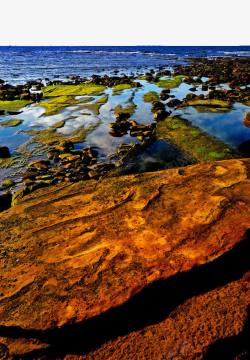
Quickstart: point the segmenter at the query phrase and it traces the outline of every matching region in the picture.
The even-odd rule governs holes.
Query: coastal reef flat
[[[154,53],[141,55],[134,51],[124,62],[147,57],[147,66],[123,71],[113,61],[117,56],[124,59],[124,54],[110,54],[106,70],[98,62],[97,73],[66,74],[61,66],[63,76],[38,77],[18,83],[18,77],[0,81],[0,359],[5,360],[128,360],[140,359],[157,360],[210,360],[219,359],[244,360],[250,358],[249,342],[250,274],[249,260],[250,238],[250,64],[248,56],[200,57],[185,57],[181,61],[170,54],[156,53],[159,63],[169,56],[169,64],[150,66]],[[64,56],[72,59],[71,70],[77,55],[76,71],[80,71],[81,58],[90,57],[92,67],[100,54],[72,53]]]

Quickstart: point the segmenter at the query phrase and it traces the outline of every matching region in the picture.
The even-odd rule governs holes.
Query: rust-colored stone
[[[245,329],[248,314],[247,307],[250,303],[250,286],[249,279],[244,278],[231,283],[225,286],[188,300],[174,310],[167,319],[158,324],[146,327],[145,329],[122,336],[113,341],[109,341],[98,349],[85,356],[68,356],[64,359],[71,360],[101,360],[105,359],[112,360],[132,360],[136,359],[165,360],[170,360],[175,359],[182,360],[205,359],[205,354],[212,350],[218,340],[226,343],[222,347],[224,352],[230,355],[230,359],[233,359],[233,350],[238,351],[245,349],[233,349],[234,344],[233,339],[249,329]],[[208,359],[228,359],[228,356],[224,356],[214,350],[213,355]],[[232,349],[229,348],[232,343]]]
[[[147,285],[159,279],[167,279],[174,275],[188,270],[217,258],[243,239],[246,229],[250,227],[250,182],[248,178],[249,160],[231,160],[208,164],[202,164],[188,167],[180,171],[176,169],[158,172],[107,179],[100,182],[92,181],[70,185],[60,185],[38,191],[29,196],[20,204],[0,215],[1,250],[0,311],[0,326],[14,326],[26,329],[46,330],[64,325],[83,321],[124,303]]]

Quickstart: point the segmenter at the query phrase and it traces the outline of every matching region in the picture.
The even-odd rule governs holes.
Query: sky
[[[150,0],[26,0],[2,0],[1,9],[0,34],[0,45],[250,45],[250,33],[249,20],[250,0],[244,0]]]

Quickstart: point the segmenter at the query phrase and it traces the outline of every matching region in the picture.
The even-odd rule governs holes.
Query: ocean
[[[28,80],[42,78],[57,79],[63,79],[70,75],[90,76],[93,74],[111,74],[115,72],[119,75],[123,73],[127,74],[143,72],[147,69],[163,66],[172,66],[176,64],[183,63],[190,57],[198,57],[203,56],[207,57],[230,56],[250,56],[250,46],[222,46],[218,47],[214,46],[204,46],[200,47],[194,46],[189,47],[185,46],[121,46],[107,46],[103,47],[95,46],[86,46],[76,47],[72,46],[42,47],[32,47],[10,46],[8,47],[0,47],[0,78],[11,84],[23,83]]]

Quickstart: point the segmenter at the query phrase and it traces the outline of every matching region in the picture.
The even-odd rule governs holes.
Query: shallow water
[[[45,129],[51,127],[60,120],[65,120],[65,126],[55,131],[68,135],[74,131],[83,127],[87,129],[90,128],[95,130],[90,131],[84,142],[76,144],[76,148],[91,146],[95,147],[98,151],[98,161],[111,161],[111,156],[115,153],[118,146],[123,143],[139,143],[138,139],[127,134],[121,137],[113,137],[109,132],[109,124],[115,121],[114,108],[118,105],[125,107],[132,101],[136,105],[136,109],[131,118],[142,124],[149,124],[153,122],[153,116],[151,112],[151,103],[145,103],[143,99],[144,94],[150,91],[155,91],[159,93],[163,90],[156,85],[141,80],[142,87],[133,89],[125,90],[118,94],[113,94],[111,89],[107,89],[104,93],[108,95],[108,102],[101,106],[99,115],[95,115],[88,109],[82,109],[81,104],[67,107],[60,114],[49,116],[43,116],[44,109],[37,104],[26,107],[19,115],[11,116],[8,115],[0,116],[0,122],[9,119],[22,119],[23,123],[16,127],[5,128],[0,126],[0,144],[8,146],[12,153],[20,152],[19,146],[30,140],[30,136],[22,131],[33,129]],[[197,108],[189,107],[174,111],[173,114],[178,115],[188,120],[213,136],[221,139],[233,147],[237,148],[242,142],[250,139],[250,129],[244,126],[243,121],[245,112],[250,111],[250,108],[242,104],[236,103],[231,110],[224,112],[209,112],[203,107],[204,112],[198,111]],[[136,167],[140,171],[177,166],[185,163],[185,158],[171,145],[163,141],[158,141],[150,147],[137,156],[135,163],[131,164],[131,168]],[[171,90],[170,94],[179,99],[183,99],[189,91],[191,86],[183,82],[179,87]],[[0,169],[0,180],[11,174],[10,170]],[[201,84],[197,88],[196,94],[207,93],[201,90]],[[33,145],[29,149],[33,152],[37,146]],[[95,96],[93,101],[95,101],[102,96]],[[176,159],[172,159],[175,152]]]

